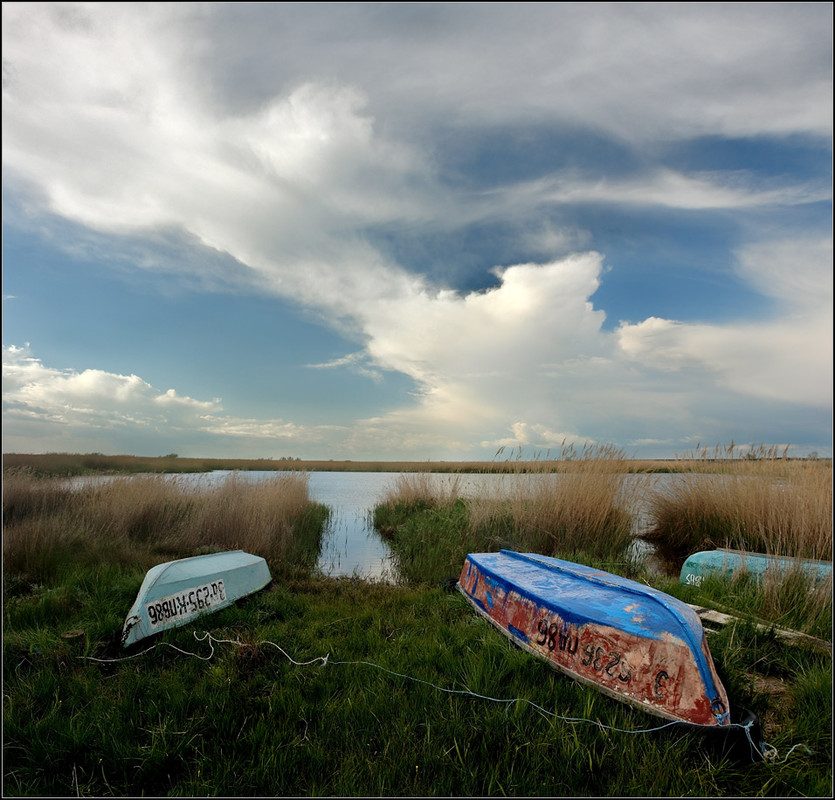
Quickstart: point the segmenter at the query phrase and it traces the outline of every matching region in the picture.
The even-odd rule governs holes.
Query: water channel
[[[324,533],[318,568],[323,574],[331,576],[352,575],[368,580],[393,580],[396,576],[396,570],[389,547],[373,527],[373,510],[396,485],[398,474],[387,472],[311,472],[309,476],[309,489],[313,500],[327,505],[332,509],[329,523]],[[440,491],[449,491],[454,487],[460,497],[469,497],[485,492],[495,496],[507,491],[509,476],[497,474],[457,474],[427,473],[426,478]]]
[[[367,580],[396,581],[396,568],[390,548],[373,527],[373,510],[396,485],[400,474],[391,472],[371,472],[315,471],[307,473],[310,497],[313,501],[327,505],[332,510],[323,536],[317,570],[327,576],[354,576]],[[456,491],[458,496],[466,498],[482,495],[500,497],[509,493],[522,482],[527,485],[540,480],[552,480],[554,476],[545,474],[517,474],[424,473],[431,486],[441,492]],[[171,474],[170,479],[185,480],[197,486],[221,482],[231,475],[231,471],[215,471],[207,473]],[[647,480],[654,490],[674,484],[678,477],[674,475],[654,475],[638,478],[626,475],[626,479]],[[279,474],[273,471],[241,471],[236,474],[241,480],[255,481],[270,479]],[[636,532],[645,527],[648,519],[646,508],[634,508]],[[72,478],[74,485],[83,485],[92,481],[114,480],[111,476]],[[633,557],[639,557],[648,551],[645,543],[637,541],[633,547]]]
[[[323,535],[317,570],[327,576],[354,576],[367,580],[392,581],[396,579],[396,569],[390,548],[373,527],[373,510],[396,485],[399,474],[391,472],[372,472],[315,471],[307,473],[310,496],[313,501],[327,505],[332,511]],[[511,481],[520,477],[501,474],[463,474],[425,473],[431,486],[441,491],[449,491],[454,487],[460,497],[472,497],[484,492],[497,497],[508,491]],[[196,485],[219,482],[233,474],[227,470],[187,475],[188,480]],[[251,481],[270,479],[278,474],[271,471],[245,471],[237,473],[239,478]],[[543,476],[528,475],[520,476],[528,482]]]
[[[369,472],[315,471],[308,473],[310,498],[315,502],[323,503],[332,510],[322,538],[322,545],[317,567],[318,571],[327,576],[354,576],[367,580],[396,581],[396,568],[390,548],[373,527],[373,510],[396,485],[400,474],[391,472]],[[522,482],[527,485],[540,480],[552,480],[554,476],[545,474],[526,474],[424,473],[433,488],[445,493],[454,489],[460,497],[488,496],[499,497],[506,495]],[[220,482],[233,473],[227,471],[171,476],[181,479],[186,478],[196,484]],[[244,471],[237,473],[241,479],[257,481],[275,477],[277,473],[272,471]],[[671,475],[650,476],[654,488],[674,482],[675,476]],[[645,526],[647,517],[644,508],[633,509],[637,530]],[[636,542],[634,555],[639,556],[645,549],[644,542]]]

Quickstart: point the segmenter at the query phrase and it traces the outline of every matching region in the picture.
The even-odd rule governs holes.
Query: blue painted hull
[[[717,549],[709,551],[700,551],[689,556],[685,561],[680,574],[680,583],[699,586],[706,576],[717,576],[730,575],[737,571],[746,571],[756,579],[760,579],[770,570],[785,574],[798,570],[812,580],[823,581],[832,576],[832,562],[772,556],[754,553],[746,553],[724,549]]]
[[[457,586],[478,612],[521,647],[542,658],[558,670],[613,697],[670,720],[711,727],[730,725],[728,697],[717,675],[698,616],[687,605],[666,594],[639,583],[587,566],[535,554],[522,554],[504,550],[499,553],[468,554]]]

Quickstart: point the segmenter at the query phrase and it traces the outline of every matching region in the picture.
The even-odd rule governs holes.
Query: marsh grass
[[[562,453],[552,456],[550,450],[523,459],[521,451],[513,451],[505,457],[505,448],[501,448],[494,459],[487,461],[390,461],[306,460],[295,458],[230,459],[181,457],[175,454],[152,457],[125,455],[58,453],[33,454],[3,453],[4,470],[25,468],[40,476],[70,476],[100,474],[179,473],[222,471],[331,471],[411,473],[425,472],[458,474],[463,473],[520,473],[564,470],[567,462]],[[712,454],[706,449],[674,459],[631,459],[622,463],[622,467],[629,473],[648,473],[712,472],[716,464],[729,458],[762,459],[768,454],[775,455],[775,448],[755,447],[744,451],[730,447],[716,447]],[[566,444],[561,450],[569,453],[575,449]]]
[[[559,468],[556,472],[547,460],[536,480],[513,480],[507,499],[480,496],[469,503],[470,527],[486,539],[550,555],[584,552],[605,559],[621,559],[633,536],[633,509],[643,489],[643,482],[632,477],[627,481],[626,457],[622,450],[609,446],[588,446],[578,452],[571,446],[564,446],[558,460]],[[530,474],[530,466],[526,465],[524,474]]]
[[[766,572],[761,586],[757,586],[752,601],[747,606],[757,615],[771,621],[777,626],[798,630],[831,642],[832,638],[832,606],[833,590],[831,574],[825,581],[813,582],[799,569],[794,569],[785,574],[780,574],[775,571]]]
[[[505,544],[498,537],[516,533],[491,521],[499,498],[486,499],[487,514],[473,524],[471,500],[462,498],[454,478],[444,485],[411,477],[400,481],[388,508],[391,536],[409,545],[403,560],[416,568],[411,586],[304,576],[307,547],[296,560],[293,542],[318,542],[322,508],[305,503],[304,480],[264,487],[234,478],[215,491],[194,492],[185,481],[140,478],[132,489],[121,481],[70,493],[59,483],[4,485],[4,796],[831,796],[831,658],[783,646],[745,622],[710,635],[710,648],[735,705],[751,708],[769,721],[770,739],[784,761],[740,765],[717,753],[695,734],[643,733],[659,721],[566,678],[512,645],[479,616],[459,594],[426,586],[431,572],[460,571],[460,551]],[[267,589],[192,625],[163,632],[149,653],[122,661],[86,661],[123,655],[117,637],[148,563],[174,547],[176,554],[238,546],[253,552],[270,546],[274,581]],[[698,588],[729,604],[752,604],[763,588],[739,579]],[[647,574],[646,579],[688,601],[699,602],[696,588]],[[580,482],[574,490],[627,510],[630,502],[612,487],[597,494]],[[519,526],[536,499],[521,493],[500,511],[509,518],[517,501]],[[193,635],[203,630],[236,643],[217,645],[213,656]],[[275,644],[299,661],[329,655],[327,666],[290,664]],[[780,696],[763,688],[762,671],[771,682],[789,687]],[[560,468],[583,477],[579,459]],[[798,595],[785,598],[786,607],[808,602]],[[572,722],[538,711],[528,700]],[[605,462],[602,472],[617,472],[615,463]],[[543,536],[541,522],[527,527]]]
[[[698,589],[688,588],[686,595],[689,601],[714,607],[730,609],[735,615],[770,624],[777,627],[800,631],[827,641],[832,640],[832,581],[831,576],[824,581],[810,581],[800,568],[795,568],[787,571],[768,570],[761,578],[742,570],[727,576],[706,576]]]
[[[579,452],[568,446],[563,449],[559,461],[545,460],[537,472],[535,463],[510,460],[502,489],[495,495],[482,494],[464,499],[456,479],[440,484],[424,474],[403,474],[374,510],[374,525],[391,543],[402,575],[408,580],[433,583],[457,575],[468,552],[491,551],[506,548],[566,557],[581,554],[598,562],[626,564],[626,551],[634,536],[633,511],[645,483],[626,470],[624,452],[611,447],[588,447]]]
[[[832,473],[830,460],[788,461],[783,451],[760,447],[739,451],[732,446],[700,451],[683,460],[703,471],[672,476],[661,490],[645,476],[630,473],[622,451],[611,447],[564,448],[558,459],[544,459],[541,473],[535,475],[531,462],[520,462],[511,455],[507,466],[519,465],[518,474],[506,474],[503,490],[495,496],[461,497],[457,482],[446,483],[442,491],[427,475],[402,475],[374,512],[375,525],[391,543],[405,581],[433,583],[456,577],[468,552],[496,551],[502,547],[557,556],[637,578],[640,567],[627,557],[628,547],[636,535],[649,541],[669,575],[677,579],[684,558],[697,550],[724,547],[788,556],[832,560]],[[727,580],[709,579],[698,592],[700,600],[688,594],[688,601],[729,607],[731,612],[831,640],[832,581],[814,584],[798,569],[768,571],[760,583],[742,572]],[[638,531],[636,517],[640,507],[649,508],[650,530]]]
[[[792,727],[792,707],[773,708],[781,755],[799,741],[809,746],[781,765],[736,763],[713,751],[698,735],[664,732],[629,734],[656,727],[659,721],[566,678],[509,643],[478,616],[457,592],[370,584],[353,579],[292,579],[280,582],[199,624],[165,632],[155,649],[136,659],[100,663],[82,657],[110,657],[103,631],[90,623],[92,605],[117,606],[130,601],[111,574],[79,569],[61,585],[73,602],[47,607],[33,597],[4,611],[4,795],[58,796],[687,796],[826,795],[829,789],[827,739],[832,720],[824,700],[831,670],[823,659],[805,659],[795,691],[797,708],[809,709],[801,741]],[[761,658],[774,662],[772,644],[744,631],[719,633],[712,647],[718,663],[732,665],[735,677],[747,675]],[[736,701],[770,712],[770,699],[741,677],[733,683]],[[235,644],[216,644],[214,655],[192,635],[204,629]],[[299,662],[329,654],[328,664],[292,665],[275,644]],[[85,642],[77,645],[59,635],[68,628],[84,629]],[[33,616],[26,605],[41,606]]]
[[[180,478],[168,479],[161,476],[137,476],[74,488],[58,478],[38,478],[24,472],[6,472],[3,491],[4,524],[3,541],[4,575],[42,585],[71,565],[134,565],[146,568],[162,560],[220,550],[243,549],[265,558],[275,571],[293,565],[308,567],[315,558],[327,509],[310,501],[306,474],[288,473],[263,482],[250,483],[233,474],[217,487],[195,487]]]

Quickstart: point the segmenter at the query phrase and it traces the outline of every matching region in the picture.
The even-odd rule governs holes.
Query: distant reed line
[[[578,449],[571,445],[562,445],[557,453],[547,450],[539,451],[532,456],[523,458],[520,450],[506,451],[502,447],[491,461],[386,461],[380,460],[362,461],[325,459],[313,460],[287,457],[252,459],[204,458],[181,457],[173,453],[154,457],[123,455],[60,453],[31,454],[7,453],[3,455],[3,469],[24,468],[42,475],[75,475],[99,473],[182,473],[220,470],[237,471],[337,471],[382,472],[501,473],[555,472],[574,470],[589,461],[628,473],[703,472],[734,470],[744,472],[765,464],[782,465],[812,461],[831,464],[831,459],[788,459],[785,449],[764,446],[742,449],[732,444],[711,449],[698,447],[693,452],[671,459],[634,459],[626,457],[622,450],[609,446],[588,446]],[[614,457],[600,457],[610,450]]]

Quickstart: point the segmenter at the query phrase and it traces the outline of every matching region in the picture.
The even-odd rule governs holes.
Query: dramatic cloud
[[[745,395],[824,409],[832,405],[832,272],[832,241],[793,241],[754,245],[742,251],[739,270],[764,292],[776,298],[781,313],[765,322],[724,325],[688,324],[653,317],[635,325],[623,324],[618,331],[620,347],[628,357],[650,368],[666,371],[676,371],[697,367],[712,373],[717,385]]]
[[[204,402],[177,395],[174,389],[162,393],[135,375],[114,375],[93,368],[80,372],[70,369],[57,369],[44,366],[28,347],[9,346],[3,348],[3,378],[5,415],[27,419],[41,417],[66,426],[79,426],[98,430],[122,426],[152,427],[163,424],[176,424],[178,417],[204,414],[219,408],[218,401]]]
[[[421,452],[462,457],[474,448],[515,445],[554,446],[567,439],[685,442],[704,428],[722,435],[717,417],[756,435],[759,415],[746,412],[746,403],[762,401],[798,421],[807,409],[831,409],[832,244],[815,223],[774,222],[776,209],[798,214],[829,205],[831,175],[764,170],[751,164],[721,168],[665,163],[658,154],[710,137],[793,137],[820,142],[831,137],[831,38],[817,4],[337,4],[326,9],[296,5],[4,4],[4,183],[30,220],[60,218],[124,244],[114,262],[132,248],[132,266],[202,274],[213,291],[256,292],[288,300],[346,338],[345,354],[306,365],[318,374],[344,370],[382,384],[387,373],[407,377],[411,396],[369,408],[350,428],[324,420],[314,427],[275,417],[226,416],[218,400],[204,401],[154,387],[139,376],[44,365],[18,342],[3,350],[6,430],[18,420],[101,431],[123,428],[243,440],[278,440],[363,454]],[[609,213],[663,215],[710,214],[711,225],[744,228],[727,257],[739,286],[772,304],[768,312],[713,322],[703,313],[677,319],[649,313],[611,329],[596,294],[618,259],[594,243]],[[557,141],[594,140],[627,157],[616,168],[589,167],[595,157],[555,157],[532,169],[521,146],[515,172],[492,159],[490,180],[466,159],[499,134],[524,142],[524,126],[546,131]],[[466,243],[483,232],[507,231],[503,257],[465,272]],[[164,240],[195,254],[180,259],[142,256],[137,243]],[[404,258],[416,240],[431,259]]]

